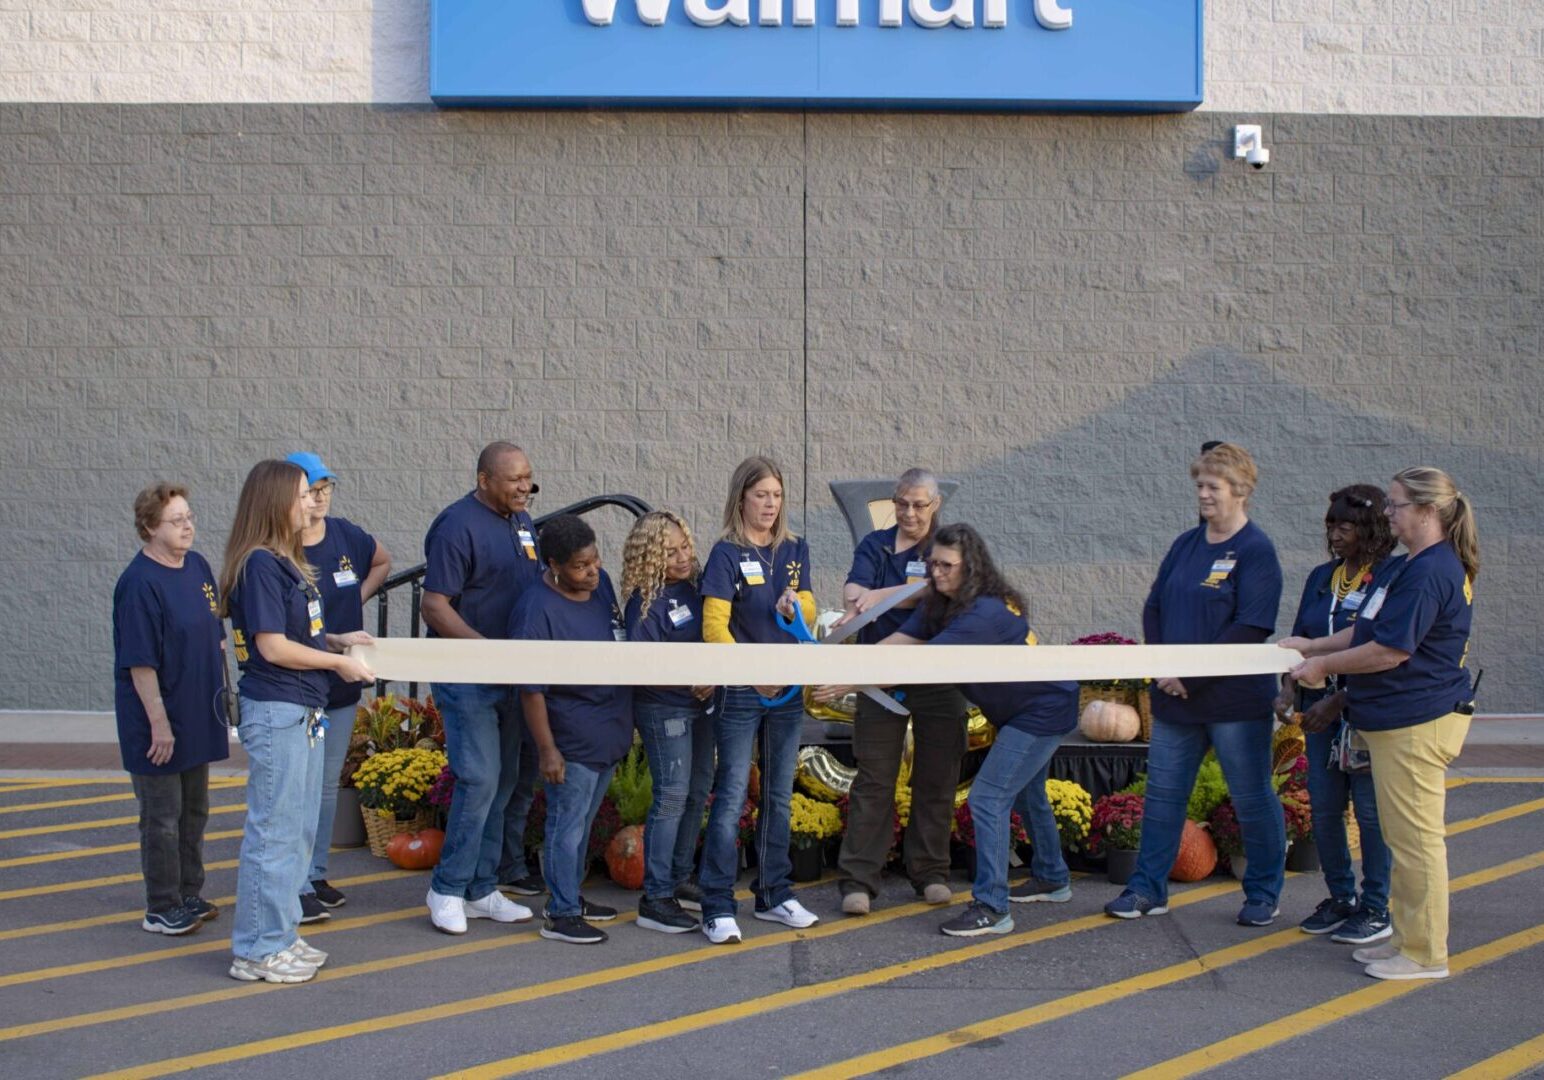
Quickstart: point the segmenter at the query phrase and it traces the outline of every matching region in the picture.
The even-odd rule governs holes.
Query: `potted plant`
[[[1065,851],[1074,853],[1083,850],[1087,845],[1092,817],[1093,803],[1089,792],[1075,781],[1052,779],[1046,781],[1046,793],[1057,823],[1061,845]]]
[[[347,737],[350,745],[340,774],[339,811],[335,819],[333,842],[339,846],[356,846],[365,841],[367,833],[361,828],[366,825],[354,778],[361,764],[369,757],[390,750],[415,747],[426,749],[443,749],[445,736],[442,719],[431,697],[422,700],[383,694],[357,706],[353,730],[348,734],[328,732],[329,737]]]
[[[427,798],[447,764],[443,751],[415,748],[390,750],[370,756],[356,770],[354,777],[372,854],[384,858],[389,841],[399,832],[416,832],[431,824]]]
[[[1144,797],[1137,794],[1118,792],[1101,797],[1093,806],[1088,835],[1090,851],[1106,853],[1108,878],[1114,884],[1126,884],[1135,868],[1137,853],[1140,846],[1141,825],[1145,802]]]
[[[792,878],[796,881],[812,881],[819,878],[823,867],[825,842],[831,837],[839,834],[842,827],[840,813],[834,804],[813,799],[796,791],[792,797],[790,827],[790,857],[792,864]]]
[[[1246,870],[1246,860],[1243,853],[1242,833],[1232,798],[1226,798],[1215,807],[1209,819],[1210,830],[1220,858],[1227,858],[1232,874],[1241,880]]]
[[[977,867],[976,835],[972,813],[968,799],[957,806],[951,826],[951,840],[958,848],[964,868],[969,878],[974,881]],[[1021,817],[1016,811],[1010,814],[1009,844],[1011,849],[1030,841]]]
[[[1287,785],[1280,792],[1289,847],[1285,868],[1295,872],[1317,872],[1320,868],[1320,862],[1313,834],[1311,805],[1306,788]]]

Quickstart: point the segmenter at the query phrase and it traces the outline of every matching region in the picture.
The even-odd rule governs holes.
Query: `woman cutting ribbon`
[[[700,879],[704,933],[715,945],[741,941],[733,892],[738,866],[737,844],[740,815],[745,801],[753,747],[760,738],[760,808],[755,835],[758,862],[754,917],[801,929],[819,921],[792,896],[789,852],[791,800],[804,712],[800,695],[786,693],[786,686],[742,686],[723,687],[714,700],[714,732],[717,757],[713,799],[705,836]],[[740,463],[732,476],[724,510],[722,537],[710,551],[699,587],[703,598],[703,641],[715,643],[796,644],[796,640],[778,626],[778,616],[814,623],[815,601],[807,586],[811,574],[808,545],[788,529],[782,468],[770,458],[755,455]]]

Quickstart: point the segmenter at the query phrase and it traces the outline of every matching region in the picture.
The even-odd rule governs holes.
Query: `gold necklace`
[[[1343,562],[1336,567],[1332,577],[1331,587],[1338,600],[1343,600],[1358,585],[1362,583],[1371,570],[1372,564],[1369,562],[1365,564],[1352,576],[1348,577],[1345,572],[1347,563]]]

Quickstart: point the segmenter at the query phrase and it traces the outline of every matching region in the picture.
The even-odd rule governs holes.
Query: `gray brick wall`
[[[1447,467],[1480,505],[1484,557],[1475,648],[1492,710],[1537,710],[1544,702],[1539,656],[1541,291],[1544,287],[1544,120],[1265,116],[1272,167],[1256,174],[1221,156],[1233,118],[1220,113],[1144,118],[721,114],[446,113],[347,106],[77,106],[0,104],[0,482],[10,504],[0,561],[14,604],[0,631],[0,707],[93,708],[110,703],[110,590],[135,545],[128,503],[145,481],[168,476],[192,483],[202,549],[217,562],[237,487],[255,458],[317,448],[344,477],[336,509],[376,532],[406,567],[433,512],[468,488],[478,446],[508,436],[530,448],[548,510],[593,492],[624,490],[687,512],[705,542],[714,535],[728,472],[744,453],[769,450],[786,460],[797,519],[811,535],[820,593],[832,602],[850,551],[825,482],[928,464],[963,482],[948,516],[978,523],[1034,600],[1033,620],[1051,641],[1102,628],[1133,632],[1149,576],[1170,538],[1194,519],[1185,465],[1203,438],[1236,438],[1257,453],[1264,474],[1255,512],[1287,562],[1290,608],[1303,572],[1318,559],[1323,496],[1334,486],[1423,462]],[[604,551],[617,564],[623,519],[602,520]]]

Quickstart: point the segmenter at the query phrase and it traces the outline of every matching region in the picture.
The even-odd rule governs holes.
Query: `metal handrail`
[[[377,602],[377,636],[388,636],[390,612],[390,592],[404,586],[410,587],[410,637],[421,637],[422,627],[421,605],[426,564],[421,563],[389,576],[375,595]],[[631,494],[618,493],[591,497],[558,509],[535,519],[537,529],[553,518],[566,514],[583,515],[602,507],[615,506],[627,510],[636,518],[648,513],[653,509],[647,502]],[[378,695],[384,693],[386,680],[377,680],[375,689]],[[417,697],[418,683],[408,683],[410,697]]]

